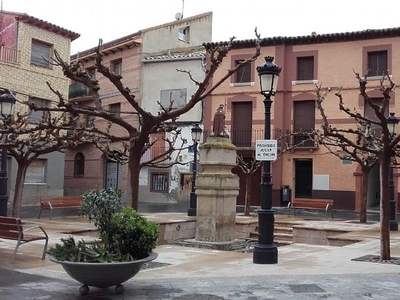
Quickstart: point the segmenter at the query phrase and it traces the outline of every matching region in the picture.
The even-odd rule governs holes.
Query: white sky
[[[151,27],[174,21],[176,12],[182,13],[182,6],[184,17],[189,17],[211,11],[213,12],[213,41],[225,41],[234,36],[238,39],[253,39],[255,26],[262,37],[287,36],[309,35],[314,31],[319,34],[345,32],[370,29],[380,29],[396,27],[400,27],[399,0],[387,0],[380,2],[369,0],[277,0],[273,1],[263,0],[225,1],[221,0],[184,0],[184,6],[182,0],[63,0],[2,0],[3,10],[24,13],[81,34],[79,38],[72,43],[71,54],[97,46],[100,37],[105,42]]]

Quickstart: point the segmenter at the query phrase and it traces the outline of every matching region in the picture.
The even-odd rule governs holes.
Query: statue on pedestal
[[[224,105],[222,104],[220,104],[214,116],[213,123],[213,136],[229,137],[228,133],[227,135],[227,130],[225,124],[225,116]]]

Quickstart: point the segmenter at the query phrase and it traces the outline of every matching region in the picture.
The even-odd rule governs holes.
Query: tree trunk
[[[139,195],[139,190],[140,168],[140,163],[141,157],[140,153],[136,153],[138,149],[132,149],[129,154],[130,158],[128,164],[130,175],[131,200],[131,207],[137,211],[138,211]]]
[[[390,214],[389,191],[389,177],[390,157],[390,153],[388,154],[384,152],[380,160],[380,180],[381,184],[380,189],[381,189],[380,210],[380,221],[381,225],[380,236],[380,260],[390,260],[391,256],[390,255]]]
[[[15,186],[14,189],[14,194],[12,210],[12,217],[20,218],[20,210],[22,202],[24,184],[26,172],[29,165],[28,163],[18,163],[17,173]]]
[[[246,178],[245,180],[246,184],[245,201],[244,212],[244,216],[250,216],[250,196],[251,184],[251,180],[252,174],[246,174]]]
[[[364,168],[362,171],[362,181],[361,194],[360,213],[359,217],[360,219],[360,223],[366,223],[367,221],[367,202],[368,188],[368,184],[370,168]]]

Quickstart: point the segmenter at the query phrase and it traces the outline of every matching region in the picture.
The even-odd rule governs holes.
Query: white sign
[[[275,161],[277,158],[277,140],[256,140],[256,160],[259,161]]]

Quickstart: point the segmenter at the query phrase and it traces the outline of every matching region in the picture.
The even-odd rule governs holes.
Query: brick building
[[[187,75],[176,70],[190,70],[193,77],[200,82],[204,77],[205,50],[201,46],[204,41],[211,41],[212,12],[199,15],[183,19],[179,18],[172,22],[139,31],[130,35],[103,44],[104,64],[122,76],[122,81],[131,91],[144,109],[153,114],[157,114],[161,109],[159,103],[168,108],[171,98],[177,107],[186,103],[197,87]],[[123,190],[124,197],[129,196],[129,178],[128,167],[107,159],[94,145],[87,144],[66,151],[65,190],[67,194],[80,194],[89,189],[116,188]],[[164,203],[180,201],[185,195],[185,181],[190,175],[189,163],[194,157],[186,148],[179,158],[183,165],[159,168],[155,166],[142,168],[140,175],[140,201]],[[99,81],[99,92],[104,109],[120,114],[121,118],[130,118],[133,126],[140,128],[140,120],[132,107],[107,78],[96,72],[94,67],[95,47],[72,56],[71,61],[79,60],[87,71]],[[201,103],[175,122],[182,130],[182,137],[190,142],[191,138],[190,129],[194,123],[201,123],[203,114]],[[70,100],[88,106],[94,105],[87,89],[80,85],[73,83],[70,87]],[[154,147],[143,155],[142,161],[146,161],[166,149],[162,138],[168,138],[168,134],[160,133],[148,138],[150,142],[158,140]],[[97,126],[106,126],[104,121],[97,117],[94,121]],[[170,160],[174,160],[176,156],[172,155]]]
[[[61,69],[53,67],[49,62],[53,55],[55,48],[65,61],[69,61],[71,41],[78,38],[79,34],[68,30],[26,14],[0,11],[0,87],[10,90],[21,101],[31,101],[41,105],[49,105],[53,101],[57,101],[58,97],[48,88],[46,80],[57,90],[64,94],[68,94],[69,80],[65,78]],[[28,168],[24,188],[23,205],[31,204],[36,205],[39,200],[39,195],[63,195],[64,153],[55,152],[40,157]],[[8,169],[8,184],[11,200],[13,195],[16,175],[16,161],[9,159]],[[39,112],[35,112],[29,117],[34,118],[40,118]],[[19,106],[16,102],[16,111],[20,111],[26,107]]]
[[[244,154],[249,159],[253,158],[255,140],[264,138],[264,114],[263,97],[260,93],[256,67],[264,63],[264,56],[275,56],[274,63],[282,67],[277,90],[272,107],[271,126],[272,130],[271,137],[274,138],[277,131],[285,133],[296,132],[300,130],[312,130],[321,126],[321,117],[315,106],[315,84],[321,84],[326,88],[330,87],[324,106],[332,126],[357,126],[354,120],[339,112],[335,91],[342,87],[342,93],[347,106],[355,109],[362,114],[368,115],[368,110],[359,94],[359,85],[354,73],[366,74],[370,68],[368,88],[371,97],[379,101],[380,97],[379,87],[383,69],[388,69],[394,82],[400,81],[400,28],[318,35],[314,33],[308,36],[266,38],[262,40],[262,54],[255,62],[241,70],[228,81],[221,85],[205,103],[204,126],[205,130],[211,130],[213,114],[221,103],[226,107],[226,124],[231,134],[232,142],[238,146],[238,152]],[[361,173],[359,164],[346,160],[341,160],[321,146],[308,142],[281,155],[272,165],[273,195],[273,206],[285,205],[282,198],[283,187],[288,188],[292,198],[330,198],[335,200],[335,208],[340,209],[358,210],[360,205]],[[234,41],[232,50],[219,71],[224,72],[254,52],[254,40]],[[371,173],[369,180],[368,207],[379,204],[379,176],[377,167]],[[259,205],[261,176],[260,171],[253,176],[251,193],[252,199],[251,205]],[[399,116],[400,105],[394,91],[392,97],[389,110]],[[244,176],[237,170],[241,177],[241,189],[237,204],[244,204]],[[296,145],[304,137],[299,136],[283,141],[290,146]],[[397,173],[395,169],[395,199],[398,199],[398,186]],[[218,79],[218,73],[214,78]]]

